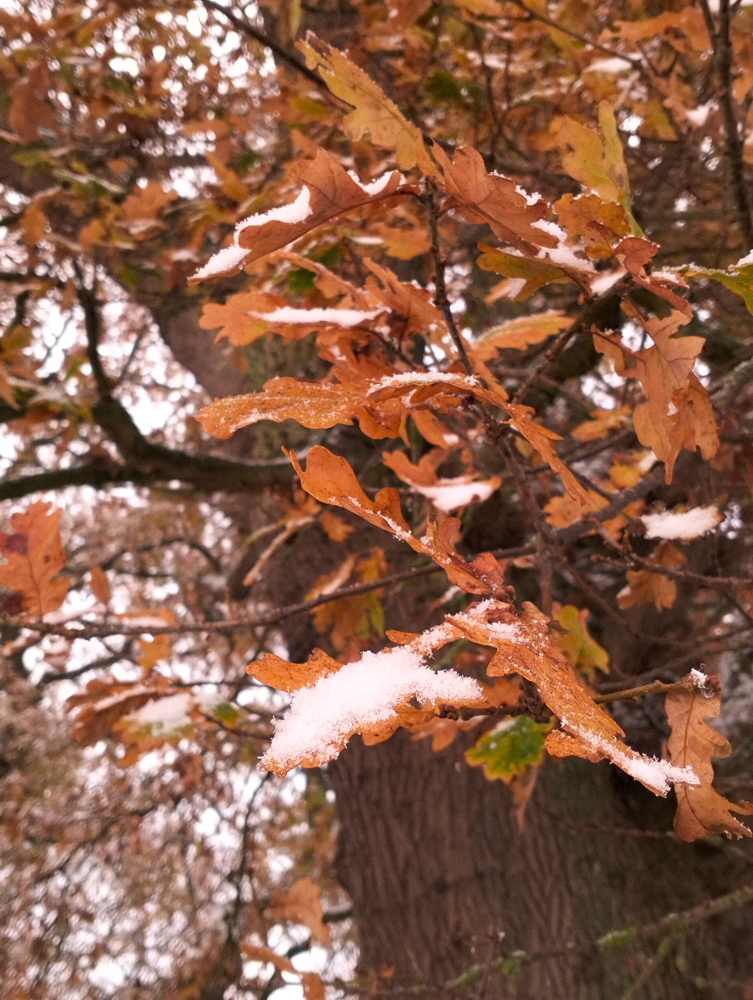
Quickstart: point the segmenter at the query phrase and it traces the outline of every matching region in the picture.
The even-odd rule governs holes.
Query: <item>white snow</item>
[[[236,242],[240,233],[245,229],[251,227],[259,227],[269,222],[275,221],[290,224],[300,223],[310,216],[312,211],[310,203],[310,189],[304,185],[297,197],[292,203],[274,208],[265,213],[261,213],[250,216],[239,222],[236,227]]]
[[[147,688],[141,685],[135,685],[127,690],[111,696],[99,700],[94,703],[94,707],[97,712],[102,711],[138,695],[147,694],[157,696],[153,688]]]
[[[713,531],[723,518],[719,510],[713,505],[705,507],[698,507],[683,512],[667,511],[662,513],[642,515],[642,520],[646,528],[646,538],[679,539],[691,540]]]
[[[381,193],[387,186],[395,174],[399,179],[399,183],[403,183],[404,179],[403,175],[396,171],[390,171],[373,181],[365,184],[360,180],[354,171],[350,170],[348,173],[352,180],[369,196],[374,197]]]
[[[526,278],[507,278],[506,297],[514,300],[523,290],[526,284]]]
[[[595,269],[589,261],[579,258],[574,252],[573,248],[560,244],[558,247],[541,249],[537,256],[540,259],[546,260],[547,258],[554,264],[559,267],[568,268],[587,273],[595,273]]]
[[[306,325],[327,324],[345,327],[352,327],[375,319],[383,310],[363,311],[348,309],[325,308],[301,309],[290,307],[282,307],[269,312],[249,312],[250,317],[266,320],[271,323],[279,323],[293,325]]]
[[[194,701],[192,694],[187,691],[162,698],[158,698],[147,703],[139,709],[125,717],[126,721],[136,726],[149,725],[153,731],[162,733],[169,732],[176,732],[190,725],[192,721],[189,714],[189,710]]]
[[[708,676],[701,670],[694,668],[690,670],[690,677],[695,688],[702,693],[709,694],[708,681]]]
[[[433,372],[407,372],[383,377],[369,389],[369,395],[380,390],[403,384],[429,384],[443,382],[449,382],[456,385],[466,385],[470,388],[478,388],[480,383],[475,376],[462,376],[451,373]]]
[[[354,733],[393,719],[396,707],[414,698],[422,705],[476,701],[482,693],[478,683],[451,670],[436,672],[424,666],[424,657],[412,643],[406,646],[363,654],[358,661],[344,665],[341,669],[294,693],[288,714],[278,724],[269,749],[259,762],[262,770],[270,765],[292,767],[304,760],[332,758],[338,753],[343,742]]]
[[[472,482],[463,477],[453,480],[440,480],[436,485],[424,486],[412,484],[413,489],[429,499],[440,511],[449,512],[477,501],[484,501],[491,495],[497,485],[492,481],[480,481]]]
[[[382,511],[378,511],[378,516],[385,521],[389,528],[396,537],[409,544],[412,537],[411,533],[402,528],[399,524]],[[364,506],[353,497],[348,497],[349,502],[360,509],[365,510]]]
[[[200,280],[215,276],[240,265],[250,252],[248,248],[243,248],[234,243],[222,249],[212,256],[207,263],[193,274],[193,279]]]
[[[628,60],[617,57],[611,57],[592,62],[586,69],[587,72],[600,72],[608,74],[618,74],[626,70],[631,68],[631,64]]]
[[[531,194],[518,184],[516,184],[515,187],[516,192],[524,198],[529,206],[536,205],[541,200],[541,196],[537,193],[535,194]],[[495,172],[495,176],[504,176],[499,174]]]
[[[482,625],[489,636],[508,641],[517,642],[525,642],[525,635],[518,623],[487,622],[486,612],[497,603],[495,599],[489,598],[469,610],[451,616],[450,621],[460,623],[460,628],[464,624],[471,626]]]
[[[691,767],[678,767],[667,761],[641,755],[633,756],[619,749],[615,742],[603,738],[587,728],[569,722],[565,717],[560,722],[565,730],[577,736],[593,750],[605,756],[631,776],[659,794],[666,795],[669,791],[672,784],[700,785],[700,780]]]
[[[735,269],[742,268],[749,265],[753,264],[753,249],[747,255],[739,259],[732,267]]]
[[[537,228],[555,237],[560,243],[564,243],[567,239],[567,235],[563,229],[557,224],[551,221],[541,219],[532,223],[531,226]]]
[[[600,296],[604,294],[616,284],[627,272],[623,269],[600,273],[591,280],[591,291],[593,295]]]
[[[704,126],[708,118],[708,116],[714,105],[712,102],[685,111],[685,116],[691,124],[699,128]]]

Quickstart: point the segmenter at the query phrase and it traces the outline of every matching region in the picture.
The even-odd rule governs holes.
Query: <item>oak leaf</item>
[[[613,242],[629,235],[631,231],[628,215],[623,206],[613,201],[604,201],[597,194],[585,193],[575,196],[568,192],[555,203],[554,207],[559,221],[567,233],[570,242],[575,243],[580,240],[589,256],[605,260],[613,256]]]
[[[309,33],[306,40],[297,43],[297,47],[304,55],[308,68],[317,71],[332,92],[355,109],[343,119],[342,128],[350,139],[358,141],[367,133],[375,146],[395,150],[398,168],[408,170],[417,164],[425,175],[434,176],[438,173],[424,146],[423,135],[417,127],[406,120],[398,108],[368,75],[341,52]]]
[[[567,465],[556,452],[553,443],[561,439],[560,435],[538,423],[532,419],[533,408],[520,404],[508,403],[506,407],[510,416],[506,422],[512,426],[529,442],[542,458],[562,479],[568,494],[575,500],[579,501],[586,509],[595,510],[604,504],[596,502],[592,491],[583,486]]]
[[[322,224],[342,214],[368,205],[376,199],[381,200],[397,192],[405,179],[395,170],[370,184],[363,185],[346,171],[336,158],[320,148],[313,160],[296,161],[288,171],[289,177],[302,185],[297,199],[291,204],[245,219],[238,224],[233,244],[220,250],[208,263],[189,279],[189,284],[195,284],[207,278],[236,274],[241,268],[297,240]]]
[[[538,344],[564,329],[570,324],[570,320],[563,312],[556,310],[512,319],[483,333],[473,344],[473,355],[482,361],[490,361],[498,351],[510,349],[522,350],[532,345]]]
[[[405,646],[383,649],[380,653],[364,652],[357,661],[345,664],[333,661],[317,650],[307,665],[289,664],[295,671],[287,672],[282,658],[267,656],[247,667],[248,672],[270,680],[266,664],[271,662],[273,671],[288,679],[288,690],[297,684],[288,714],[277,723],[274,739],[259,765],[282,776],[295,766],[318,766],[336,757],[353,735],[359,732],[368,746],[386,740],[401,726],[412,729],[429,721],[441,704],[484,707],[487,703],[477,682],[452,670],[434,671],[424,665],[431,652],[462,635],[457,628],[445,623],[417,636],[404,636]],[[305,668],[298,674],[294,669],[301,666]]]
[[[614,113],[608,101],[602,101],[598,107],[599,132],[568,117],[559,118],[553,125],[553,130],[560,146],[563,168],[574,178],[605,201],[621,204],[635,228],[630,211],[630,192],[627,170],[617,129]]]
[[[672,783],[687,782],[698,783],[691,768],[674,768],[666,762],[645,757],[621,741],[623,731],[614,719],[594,701],[582,685],[559,647],[548,618],[528,601],[524,603],[520,615],[511,605],[496,601],[485,601],[461,614],[448,616],[446,622],[456,627],[474,642],[493,646],[497,652],[487,668],[488,676],[501,676],[516,673],[535,684],[544,703],[560,721],[561,729],[548,734],[546,745],[550,753],[560,756],[575,754],[595,761],[605,757],[657,794],[666,795]]]
[[[420,539],[412,533],[403,515],[398,492],[394,488],[386,487],[380,490],[373,501],[364,492],[353,470],[345,458],[335,455],[322,446],[317,445],[310,449],[304,471],[294,454],[289,454],[304,489],[322,503],[334,504],[349,510],[374,525],[389,532],[408,544],[416,551],[429,556],[444,569],[450,581],[469,593],[488,594],[495,584],[488,582],[489,568],[485,565],[482,570],[476,570],[459,555],[455,549],[460,523],[457,518],[447,518],[441,525],[431,522],[427,525],[426,534]]]
[[[683,679],[692,685],[692,690],[670,692],[666,698],[666,709],[671,732],[667,745],[671,762],[679,767],[691,766],[701,781],[697,786],[680,785],[676,787],[677,805],[674,826],[677,836],[686,841],[692,841],[713,834],[752,836],[749,828],[736,819],[731,812],[753,815],[753,805],[747,803],[735,804],[714,790],[712,786],[714,775],[711,759],[728,757],[732,750],[729,741],[704,720],[718,716],[721,710],[721,692],[712,690],[708,680],[699,685],[700,680],[691,673]]]
[[[461,147],[455,150],[453,163],[440,147],[435,147],[435,155],[442,169],[446,193],[452,197],[454,205],[463,217],[472,223],[488,224],[499,238],[515,246],[529,256],[535,258],[540,248],[555,248],[559,242],[556,236],[534,225],[546,215],[547,205],[543,200],[530,198],[509,178],[487,172],[482,156],[473,147]]]
[[[573,280],[570,275],[547,259],[542,260],[532,257],[519,256],[479,242],[479,247],[483,252],[476,262],[482,270],[499,272],[509,279],[507,295],[515,301],[524,301],[540,288],[550,283],[566,283]]]
[[[579,609],[573,605],[560,605],[555,601],[553,611],[553,618],[568,631],[563,634],[559,634],[556,641],[560,649],[574,668],[584,674],[593,682],[596,670],[609,673],[609,654],[591,635],[587,627],[588,609]]]
[[[25,512],[14,513],[11,517],[12,533],[0,532],[0,551],[6,560],[0,567],[0,584],[20,593],[23,599],[23,613],[34,616],[39,616],[58,609],[62,605],[71,583],[70,577],[57,575],[65,565],[66,559],[59,528],[62,510],[51,511],[51,504],[43,501],[38,501],[31,504]]]
[[[627,585],[617,596],[619,605],[623,610],[633,606],[653,602],[657,610],[669,608],[674,604],[677,594],[677,586],[675,580],[659,572],[641,569],[636,571],[626,571]],[[660,543],[649,557],[648,561],[657,566],[664,566],[675,569],[683,565],[686,561],[684,555],[675,547],[668,543]]]
[[[301,923],[308,927],[313,937],[325,946],[330,944],[331,938],[329,929],[323,921],[323,909],[321,903],[321,888],[308,876],[296,881],[287,892],[276,892],[271,903],[267,908],[268,915],[274,919]]]

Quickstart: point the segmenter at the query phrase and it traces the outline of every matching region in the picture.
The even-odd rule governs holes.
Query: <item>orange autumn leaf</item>
[[[323,921],[323,909],[321,903],[321,888],[309,877],[304,877],[295,882],[287,892],[276,892],[267,910],[268,915],[274,919],[302,923],[308,927],[315,939],[325,946],[330,944],[331,938],[329,929]]]
[[[674,822],[675,831],[682,840],[691,841],[715,834],[751,837],[751,830],[735,818],[731,813],[753,815],[753,805],[746,803],[733,803],[712,788],[714,775],[712,758],[726,758],[732,751],[729,741],[704,720],[718,716],[721,710],[721,694],[719,690],[713,690],[709,680],[693,675],[701,672],[695,671],[683,679],[693,685],[692,690],[670,692],[666,698],[666,709],[671,732],[667,746],[671,762],[682,767],[691,766],[701,782],[698,786],[677,785],[677,810]]]
[[[0,549],[5,561],[0,567],[0,583],[13,591],[20,592],[23,599],[23,612],[28,615],[39,616],[58,609],[62,605],[71,583],[70,577],[58,575],[65,565],[66,559],[59,528],[62,510],[52,511],[50,503],[38,501],[31,504],[25,512],[13,514],[11,518],[12,533],[0,532]]]
[[[259,215],[249,217],[238,225],[233,243],[216,254],[208,263],[188,280],[191,285],[211,277],[218,277],[235,274],[243,267],[299,239],[319,226],[343,214],[368,205],[377,198],[381,200],[396,192],[403,182],[402,176],[395,170],[371,185],[362,185],[350,175],[338,160],[323,149],[318,149],[315,159],[295,162],[289,169],[288,176],[302,186],[296,200],[290,204]]]
[[[475,642],[493,646],[497,651],[486,671],[492,677],[516,673],[535,684],[544,703],[560,721],[561,729],[550,733],[546,740],[547,751],[556,756],[577,755],[592,760],[607,758],[656,794],[666,795],[672,783],[698,781],[691,769],[673,768],[665,762],[648,758],[634,750],[620,739],[624,734],[617,722],[594,701],[579,681],[571,664],[567,661],[550,626],[551,620],[528,601],[524,603],[520,614],[509,604],[486,601],[462,614],[448,616],[446,620]]]
[[[345,458],[335,455],[322,446],[317,445],[309,450],[305,471],[293,453],[289,454],[304,489],[320,502],[341,506],[410,545],[415,551],[428,555],[444,569],[450,581],[469,593],[482,594],[488,593],[498,584],[493,572],[497,562],[491,558],[477,569],[458,554],[455,548],[461,522],[456,518],[448,518],[440,525],[430,522],[423,537],[419,538],[412,533],[403,515],[399,494],[394,488],[386,487],[380,490],[373,501],[364,492],[352,468]]]
[[[298,49],[303,53],[308,67],[318,72],[332,93],[354,108],[342,121],[342,128],[351,140],[359,140],[367,133],[375,146],[395,150],[398,168],[408,170],[417,164],[425,174],[434,175],[436,170],[424,146],[423,135],[417,127],[409,123],[397,107],[368,75],[341,52],[309,33],[306,40],[297,43]]]
[[[617,596],[619,605],[623,610],[633,606],[653,602],[657,610],[673,607],[677,594],[677,586],[675,580],[661,573],[645,569],[626,571],[627,585]],[[665,566],[673,569],[682,566],[686,561],[684,555],[677,548],[663,541],[656,548],[647,561],[657,566]]]
[[[473,355],[482,361],[489,361],[501,350],[514,349],[521,350],[541,342],[564,329],[570,324],[570,320],[563,312],[556,310],[535,315],[515,318],[489,330],[480,336],[473,346]]]
[[[547,206],[543,199],[529,199],[511,179],[487,171],[482,156],[474,148],[466,146],[457,148],[452,161],[438,145],[433,150],[444,176],[444,189],[452,198],[456,207],[465,219],[474,223],[488,224],[497,236],[535,259],[539,248],[555,248],[558,244],[557,238],[543,229],[533,226],[546,215]]]

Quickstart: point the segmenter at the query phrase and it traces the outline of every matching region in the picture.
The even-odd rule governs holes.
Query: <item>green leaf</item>
[[[426,84],[426,90],[429,96],[438,101],[453,105],[463,104],[464,100],[463,94],[461,89],[452,73],[445,71],[438,71],[430,76]]]
[[[567,630],[567,634],[558,636],[557,640],[559,647],[573,666],[593,679],[594,673],[596,669],[609,673],[609,656],[606,650],[595,641],[588,631],[586,624],[588,613],[587,609],[579,609],[572,604],[561,607],[555,606],[554,618]]]
[[[222,702],[212,707],[212,715],[227,726],[233,726],[237,724],[240,718],[240,712],[236,706],[228,702]]]
[[[316,273],[303,268],[296,268],[289,273],[288,278],[288,287],[291,292],[306,292],[314,290]]]
[[[574,178],[605,201],[619,203],[627,212],[632,232],[636,235],[642,235],[642,231],[632,215],[628,174],[614,114],[609,101],[601,101],[598,110],[600,132],[567,117],[560,118],[555,126],[560,143],[563,168]]]
[[[478,266],[484,270],[497,272],[511,279],[524,279],[525,285],[512,297],[514,301],[521,301],[527,298],[542,286],[551,283],[566,283],[572,280],[565,272],[548,261],[539,260],[520,256],[490,246],[479,242],[479,247],[484,253],[477,260]]]
[[[739,264],[731,265],[726,271],[712,268],[703,268],[692,264],[679,267],[675,269],[681,274],[688,277],[708,277],[720,282],[730,290],[742,297],[749,312],[753,313],[753,261],[740,266]]]
[[[508,783],[515,775],[522,774],[530,765],[536,765],[540,760],[544,750],[546,735],[550,727],[550,723],[536,723],[527,715],[501,721],[493,730],[484,734],[475,745],[466,752],[465,757],[472,766],[483,766],[488,780],[500,779]]]

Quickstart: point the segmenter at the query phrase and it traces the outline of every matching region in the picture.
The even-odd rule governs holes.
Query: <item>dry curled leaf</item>
[[[670,692],[666,698],[666,709],[671,732],[667,746],[671,762],[680,767],[691,766],[701,781],[698,786],[680,785],[676,787],[677,807],[674,823],[675,832],[684,840],[691,841],[713,834],[751,836],[751,830],[734,817],[732,812],[753,815],[753,805],[746,803],[734,804],[712,788],[714,776],[712,758],[725,758],[732,752],[731,744],[725,737],[706,722],[707,718],[718,716],[721,710],[721,693],[710,689],[709,682],[689,674],[684,679],[693,690]]]

